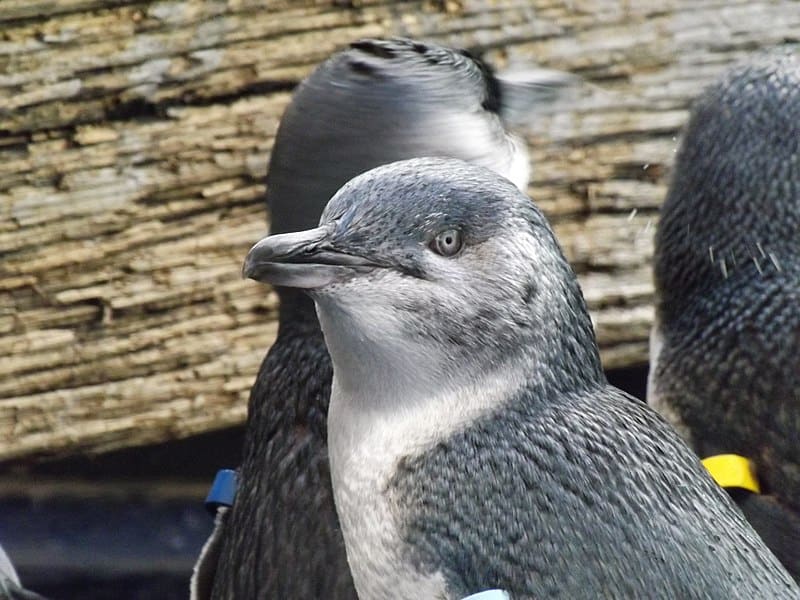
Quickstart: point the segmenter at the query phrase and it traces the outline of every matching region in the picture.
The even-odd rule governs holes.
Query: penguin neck
[[[318,311],[332,359],[334,371],[328,426],[332,460],[343,473],[350,458],[374,451],[381,453],[386,463],[401,456],[423,450],[484,417],[507,407],[509,403],[523,395],[538,403],[560,402],[570,394],[608,385],[602,370],[589,316],[582,304],[570,310],[556,311],[550,305],[543,315],[534,315],[536,326],[514,327],[518,335],[493,348],[488,341],[490,334],[480,335],[485,345],[466,353],[449,353],[424,342],[413,344],[392,334],[389,323],[381,340],[364,339],[354,327],[342,326],[349,319],[318,306]],[[577,283],[569,283],[567,292],[580,294]]]
[[[287,330],[295,328],[299,324],[313,324],[314,331],[319,331],[319,325],[313,300],[308,295],[301,291],[293,288],[277,287],[275,289],[279,299],[279,315],[278,317],[280,330]]]
[[[263,432],[271,432],[279,428],[307,428],[316,436],[324,440],[327,435],[325,419],[330,388],[332,366],[312,301],[304,294],[289,288],[275,288],[280,300],[278,336],[262,363],[250,395],[245,450],[245,461],[252,460],[260,464],[264,446],[271,438]]]
[[[364,485],[382,487],[403,457],[424,452],[437,443],[445,441],[452,435],[500,409],[506,400],[517,396],[527,383],[521,365],[487,374],[480,378],[470,377],[460,383],[437,381],[434,368],[415,372],[416,379],[395,379],[391,373],[382,381],[384,389],[380,390],[378,379],[366,380],[364,387],[352,388],[348,380],[342,377],[334,359],[334,373],[328,417],[328,441],[332,480],[337,503],[341,502],[341,494]]]

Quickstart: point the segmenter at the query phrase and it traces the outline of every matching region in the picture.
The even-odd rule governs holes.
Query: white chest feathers
[[[335,500],[346,545],[348,558],[359,600],[407,599],[426,598],[446,598],[444,578],[439,573],[425,574],[418,572],[408,561],[408,548],[401,536],[397,512],[391,505],[385,493],[388,477],[375,471],[377,464],[376,457],[354,454],[349,457],[347,470],[338,472],[334,479]],[[382,449],[376,448],[376,452],[380,454]],[[332,467],[336,460],[332,458]]]
[[[421,454],[497,406],[497,400],[506,396],[517,377],[491,377],[480,386],[469,385],[424,399],[408,397],[389,403],[377,401],[375,407],[369,406],[368,399],[347,397],[339,393],[335,375],[328,419],[328,436],[334,496],[356,588],[361,600],[386,599],[447,598],[443,575],[437,571],[422,573],[410,562],[411,549],[403,538],[401,508],[393,504],[387,490],[399,462],[403,457]]]

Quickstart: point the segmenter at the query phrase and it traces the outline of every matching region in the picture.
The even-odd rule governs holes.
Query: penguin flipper
[[[795,579],[800,582],[800,515],[783,505],[773,496],[743,492],[735,495],[734,499],[745,516],[767,545]]]
[[[43,596],[23,588],[15,569],[4,549],[0,545],[0,600],[46,600]]]
[[[190,600],[207,600],[211,598],[220,553],[222,548],[223,534],[227,521],[227,517],[230,511],[229,507],[221,507],[217,509],[214,528],[208,539],[204,545],[194,567],[190,583]]]
[[[0,580],[0,600],[46,600],[43,596],[22,587],[9,579]]]

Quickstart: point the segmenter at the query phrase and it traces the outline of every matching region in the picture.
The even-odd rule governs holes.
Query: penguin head
[[[800,88],[800,55],[795,48],[766,53],[733,70],[706,91],[694,104],[676,161],[669,191],[661,211],[661,218],[656,238],[655,277],[664,321],[684,313],[686,301],[719,285],[738,271],[744,279],[753,281],[780,272],[782,262],[800,257]]]
[[[534,353],[540,361],[575,364],[599,371],[599,361],[589,318],[576,280],[542,212],[509,181],[488,170],[458,160],[427,158],[388,164],[354,178],[333,197],[322,215],[319,227],[307,231],[266,237],[252,248],[243,267],[245,276],[277,285],[304,289],[314,298],[335,368],[355,356],[370,357],[377,363],[382,355],[392,364],[413,373],[428,373],[432,379],[479,372],[509,361],[527,362]]]
[[[518,123],[538,106],[553,105],[565,90],[572,88],[575,77],[554,71],[530,71],[526,77],[505,79],[497,76],[487,64],[469,53],[407,39],[366,39],[355,42],[320,65],[298,88],[280,123],[269,167],[267,200],[271,213],[271,230],[277,233],[308,228],[316,224],[327,200],[350,178],[382,164],[422,156],[454,157],[493,169],[524,189],[530,176],[526,145],[507,130],[505,119]]]

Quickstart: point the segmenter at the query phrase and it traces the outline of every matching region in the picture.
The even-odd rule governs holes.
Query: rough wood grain
[[[275,296],[264,288],[239,278],[240,263],[249,245],[265,232],[262,183],[277,123],[292,88],[318,61],[356,37],[400,34],[484,49],[495,64],[523,65],[531,61],[581,74],[588,82],[579,99],[567,110],[541,118],[531,134],[535,167],[531,193],[550,215],[566,251],[581,277],[608,367],[643,364],[652,309],[649,263],[657,209],[689,100],[728,65],[760,47],[798,39],[800,6],[797,2],[686,0],[456,0],[393,2],[378,0],[329,1],[181,0],[154,2],[131,0],[2,1],[0,13],[0,460],[104,450],[180,437],[241,422],[245,415],[247,394],[261,358],[274,337]]]

